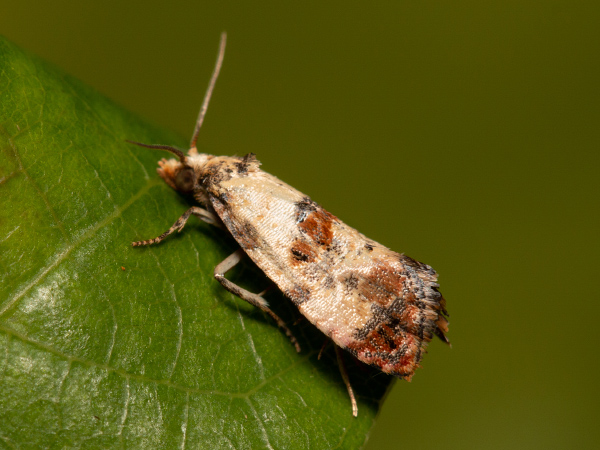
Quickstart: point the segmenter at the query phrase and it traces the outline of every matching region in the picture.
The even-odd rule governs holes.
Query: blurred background
[[[594,340],[600,309],[598,289],[600,129],[600,3],[591,1],[383,2],[358,4],[349,2],[221,2],[134,0],[56,0],[52,2],[3,1],[0,34],[76,76],[130,110],[188,138],[215,60],[220,31],[227,30],[229,39],[224,65],[200,138],[201,149],[216,154],[257,154],[265,169],[304,192],[347,223],[385,245],[432,265],[440,274],[441,289],[448,301],[452,350],[434,341],[412,383],[395,383],[370,438],[367,449],[597,448],[600,435],[599,352]]]

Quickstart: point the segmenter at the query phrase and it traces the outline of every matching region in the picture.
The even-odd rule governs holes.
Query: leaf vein
[[[208,390],[194,388],[175,383],[168,379],[157,380],[146,376],[130,373],[124,370],[109,366],[106,364],[88,360],[62,352],[47,344],[33,340],[15,330],[5,326],[0,323],[0,330],[13,337],[17,338],[23,342],[32,344],[70,362],[77,362],[88,366],[97,368],[112,372],[124,378],[143,382],[160,384],[183,392],[187,392],[192,394],[215,395],[223,396],[231,398],[237,398],[246,399],[267,385],[273,380],[278,379],[286,373],[294,369],[295,367],[304,363],[318,352],[314,350],[300,357],[290,365],[262,381],[249,390],[240,393],[219,391],[214,389]]]
[[[62,252],[58,253],[53,262],[39,272],[34,276],[33,280],[19,291],[15,293],[11,299],[6,302],[4,306],[0,310],[0,317],[11,308],[35,286],[49,273],[54,269],[72,253],[72,251],[88,240],[93,237],[98,230],[107,225],[113,220],[118,217],[132,204],[149,190],[159,183],[156,181],[152,181],[147,184],[134,195],[121,207],[109,214],[105,218],[89,228],[74,242]]]
[[[19,169],[24,175],[39,196],[43,201],[46,208],[55,222],[65,241],[70,242],[70,238],[62,222],[58,217],[55,210],[51,205],[46,194],[39,186],[30,175],[27,170],[23,165],[23,163],[15,146],[11,139],[9,139],[10,147],[12,149],[13,155],[18,165]]]
[[[254,416],[256,419],[261,429],[261,433],[267,447],[265,447],[271,450],[274,450],[270,443],[266,430],[263,423],[258,414],[253,404],[250,399],[251,398],[247,398],[246,400],[252,411]]]

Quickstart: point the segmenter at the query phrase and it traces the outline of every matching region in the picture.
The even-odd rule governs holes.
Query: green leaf
[[[183,232],[151,248],[131,248],[131,241],[154,237],[167,229],[192,203],[167,187],[155,172],[156,163],[165,153],[127,145],[124,139],[185,146],[185,140],[150,126],[84,85],[2,40],[0,44],[0,448],[237,448],[298,448],[302,449],[357,448],[364,443],[391,378],[358,365],[349,356],[346,362],[359,402],[359,417],[352,418],[350,403],[330,346],[319,361],[317,356],[325,338],[306,320],[292,327],[302,346],[300,355],[268,316],[223,290],[212,276],[214,267],[237,247],[226,234],[192,218]],[[232,275],[235,281],[258,292],[270,284],[260,271],[248,263]],[[300,317],[296,309],[277,291],[266,296],[275,311],[291,324]]]

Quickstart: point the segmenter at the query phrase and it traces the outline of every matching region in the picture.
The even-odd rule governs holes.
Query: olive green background
[[[0,33],[81,79],[128,108],[187,137],[191,131],[214,62],[220,31],[227,30],[229,39],[225,63],[200,139],[203,150],[218,154],[257,153],[265,169],[314,198],[334,214],[379,242],[434,266],[451,315],[452,350],[435,341],[412,383],[397,382],[388,397],[367,449],[426,448],[596,448],[600,435],[599,353],[595,342],[600,303],[598,291],[600,128],[600,4],[591,1],[395,2],[232,2],[84,1],[41,2],[22,0],[2,3]]]

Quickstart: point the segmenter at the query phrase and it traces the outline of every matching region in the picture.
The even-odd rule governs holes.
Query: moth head
[[[143,144],[138,142],[128,141],[127,142],[147,148],[165,150],[174,154],[179,159],[168,159],[164,158],[159,161],[159,167],[156,171],[169,186],[178,191],[184,193],[192,193],[198,184],[198,174],[210,155],[199,154],[195,148],[191,148],[187,157],[181,150],[171,146]]]
[[[184,193],[189,193],[193,191],[196,181],[196,177],[193,168],[186,164],[174,159],[166,159],[164,158],[159,161],[159,168],[157,168],[157,172],[161,177],[169,186],[178,191]]]

